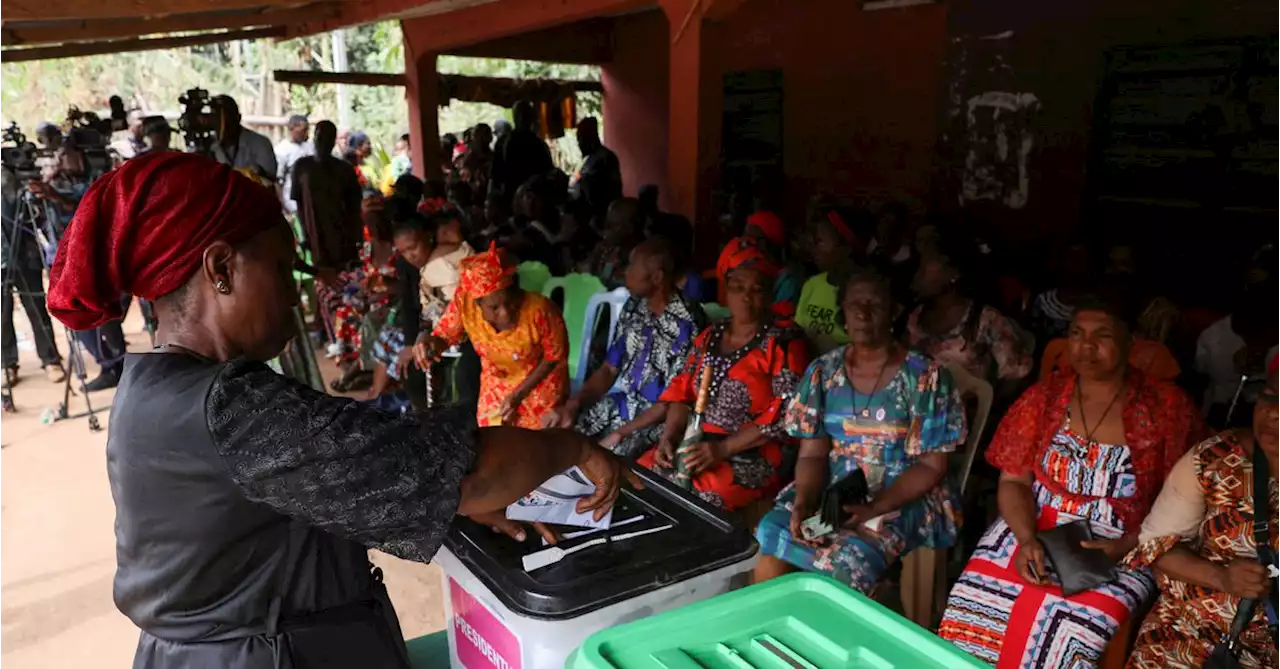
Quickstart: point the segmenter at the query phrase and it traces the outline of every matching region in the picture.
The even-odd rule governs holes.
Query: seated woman
[[[908,345],[925,352],[944,365],[960,365],[976,377],[996,383],[1016,382],[1029,374],[1033,365],[1033,357],[1017,327],[994,308],[975,298],[975,279],[980,263],[977,246],[969,239],[947,227],[937,227],[928,244],[922,244],[919,253],[919,265],[913,281],[913,289],[921,301],[908,317],[905,330]]]
[[[839,289],[840,321],[851,341],[811,363],[785,418],[788,433],[801,441],[795,484],[783,491],[774,507],[761,521],[756,532],[764,554],[756,569],[757,582],[800,569],[824,573],[862,592],[870,592],[887,567],[918,546],[947,547],[955,543],[959,519],[953,490],[946,480],[948,454],[965,440],[966,426],[963,408],[948,371],[922,353],[909,350],[893,339],[891,331],[891,292],[888,279],[869,269],[856,270]],[[824,490],[860,470],[865,475],[871,503],[848,508],[852,515],[836,532],[811,543],[799,533],[803,522],[818,512]],[[880,518],[878,526],[866,522]]]
[[[1126,559],[1131,568],[1155,567],[1161,593],[1154,609],[1143,624],[1128,665],[1137,669],[1201,668],[1216,644],[1225,639],[1242,598],[1262,600],[1241,636],[1240,667],[1276,667],[1277,663],[1276,638],[1267,621],[1275,621],[1276,596],[1266,568],[1258,559],[1258,545],[1252,521],[1255,516],[1255,481],[1268,480],[1266,494],[1270,527],[1268,564],[1274,564],[1277,548],[1275,528],[1279,526],[1277,490],[1277,359],[1272,358],[1265,386],[1253,411],[1252,430],[1229,430],[1197,445],[1176,463],[1140,531],[1138,547]]]
[[[362,326],[367,319],[384,320],[391,301],[391,290],[396,280],[396,250],[393,244],[393,234],[385,212],[380,206],[367,208],[364,213],[366,240],[360,248],[360,266],[339,274],[332,286],[327,285],[319,290],[319,296],[333,315],[335,341],[329,348],[329,356],[337,359],[344,374],[329,386],[336,392],[347,392],[354,389],[360,377],[369,371],[361,364],[362,358],[368,352],[367,329]]]
[[[481,361],[480,388],[477,411],[480,426],[511,425],[533,429],[541,428],[544,416],[564,401],[568,388],[567,358],[568,346],[566,328],[559,310],[544,296],[522,290],[515,281],[515,265],[507,254],[492,246],[486,251],[461,260],[458,292],[431,333],[420,336],[414,347],[418,365],[424,369],[448,348],[461,342],[464,336],[469,339]]]
[[[987,451],[987,460],[1001,471],[997,495],[1000,518],[986,531],[950,596],[938,634],[981,660],[1004,667],[1094,666],[1119,625],[1156,593],[1150,569],[1120,569],[1116,581],[1068,597],[1049,579],[1045,551],[1036,533],[1076,520],[1085,519],[1113,562],[1121,558],[1125,547],[1100,540],[1123,538],[1130,548],[1136,543],[1139,526],[1172,466],[1201,435],[1201,420],[1187,396],[1173,384],[1150,379],[1127,364],[1130,332],[1117,304],[1082,298],[1076,305],[1068,337],[1073,376],[1055,376],[1025,391],[1001,422]]]
[[[701,498],[725,510],[736,510],[760,498],[775,494],[780,485],[778,469],[782,462],[782,443],[786,438],[782,425],[782,413],[809,359],[802,331],[771,314],[772,280],[779,269],[758,248],[747,245],[725,260],[721,284],[726,286],[730,319],[711,325],[694,340],[691,352],[682,369],[658,399],[665,407],[665,424],[659,444],[640,458],[639,463],[666,477],[674,476],[676,452],[696,400],[704,367],[711,370],[711,385],[703,419],[704,439],[682,457],[692,476],[692,487]]]
[[[848,335],[838,323],[840,310],[836,296],[842,270],[864,254],[868,233],[850,213],[829,207],[812,226],[810,254],[819,272],[803,284],[797,306],[796,324],[806,331],[812,353],[822,355],[835,348],[848,343]]]
[[[594,439],[621,456],[634,457],[658,440],[667,407],[657,401],[688,357],[694,338],[707,321],[700,306],[683,298],[673,285],[677,275],[676,251],[670,243],[659,237],[651,237],[633,249],[625,271],[626,286],[631,295],[623,309],[614,339],[606,354],[604,363],[588,378],[579,391],[548,419],[548,424],[564,428],[575,426],[578,432]]]

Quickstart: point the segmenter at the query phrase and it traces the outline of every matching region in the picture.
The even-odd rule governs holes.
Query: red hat
[[[47,302],[50,313],[74,330],[87,330],[122,316],[121,294],[129,294],[153,301],[184,285],[201,264],[205,249],[216,240],[238,245],[284,221],[273,189],[262,187],[231,168],[196,154],[164,152],[145,154],[98,178],[85,194],[61,242],[51,272]]]
[[[477,299],[511,286],[514,282],[516,268],[505,252],[499,249],[492,243],[487,251],[464,258],[460,263],[459,286],[463,293],[473,299]]]
[[[746,222],[748,227],[756,227],[768,241],[779,246],[785,244],[786,238],[785,226],[782,220],[774,213],[767,211],[759,211],[750,215]]]

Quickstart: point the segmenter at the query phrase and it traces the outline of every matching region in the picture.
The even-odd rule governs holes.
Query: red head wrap
[[[835,210],[831,210],[826,215],[827,220],[834,230],[846,243],[851,244],[856,241],[856,235],[852,229]]]
[[[756,245],[738,238],[727,247],[722,255],[717,267],[719,280],[722,286],[726,284],[728,274],[736,269],[749,268],[757,270],[771,278],[776,278],[781,268],[775,263]]]
[[[774,213],[767,211],[760,211],[750,215],[746,222],[748,227],[756,227],[768,241],[779,246],[785,244],[786,238],[785,226],[782,220]]]
[[[505,252],[497,248],[492,242],[487,251],[464,258],[460,263],[459,288],[470,298],[477,299],[511,286],[514,281],[516,269]]]
[[[273,191],[210,159],[192,154],[166,152],[141,155],[99,178],[86,192],[61,242],[51,272],[47,301],[50,313],[75,330],[87,330],[122,316],[120,298],[125,292],[152,301],[181,287],[199,267],[205,249],[216,240],[239,245],[281,220],[280,206]]]

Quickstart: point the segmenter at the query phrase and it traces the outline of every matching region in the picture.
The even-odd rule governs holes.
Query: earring
[[[215,284],[215,288],[219,293],[224,294],[229,294],[230,290],[229,284],[224,280],[218,280]]]

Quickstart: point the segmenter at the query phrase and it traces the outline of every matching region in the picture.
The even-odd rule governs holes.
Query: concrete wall
[[[666,17],[659,9],[617,18],[614,27],[613,60],[602,65],[602,81],[604,88],[604,143],[618,154],[622,169],[625,195],[634,196],[640,187],[647,184],[658,184],[661,193],[668,193],[667,174],[668,95],[669,85],[668,30]]]
[[[946,21],[945,4],[872,12],[862,11],[860,3],[848,0],[751,0],[722,22],[714,22],[704,29],[705,89],[703,133],[720,138],[722,74],[732,70],[779,67],[783,72],[784,172],[788,178],[789,214],[800,213],[808,193],[822,192],[876,199],[908,199],[920,206],[928,192],[938,115]]]

